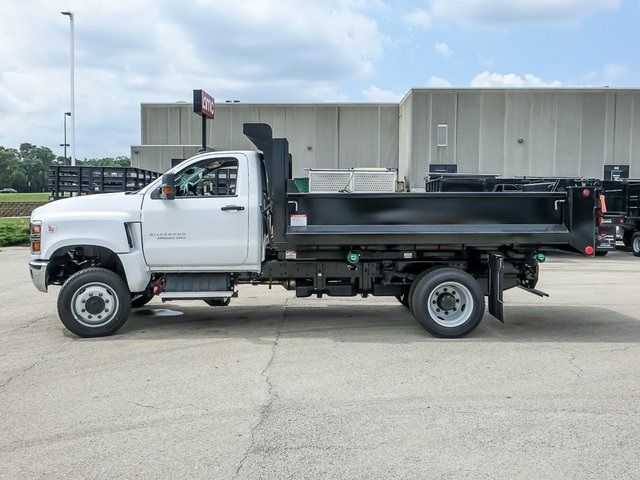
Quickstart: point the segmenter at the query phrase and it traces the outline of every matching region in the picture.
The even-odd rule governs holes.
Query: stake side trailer
[[[259,151],[205,152],[192,157],[140,191],[59,200],[34,210],[31,220],[31,276],[36,287],[44,292],[50,284],[62,285],[58,299],[58,313],[65,327],[79,336],[91,337],[115,333],[127,319],[131,308],[139,308],[156,296],[164,300],[200,299],[212,306],[226,306],[237,293],[237,284],[281,285],[300,296],[395,296],[428,332],[441,337],[461,337],[472,331],[483,317],[487,296],[490,314],[503,322],[503,291],[517,286],[537,295],[546,295],[536,289],[542,252],[555,249],[594,256],[600,191],[594,186],[569,187],[558,192],[348,193],[300,193],[292,179],[292,159],[286,138],[274,138],[269,124],[244,124],[244,132]]]

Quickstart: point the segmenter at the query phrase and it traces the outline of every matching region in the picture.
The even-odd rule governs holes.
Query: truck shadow
[[[402,306],[358,303],[350,304],[289,307],[285,309],[283,305],[255,306],[206,307],[176,306],[158,308],[154,306],[134,311],[126,324],[113,339],[124,339],[134,335],[137,339],[184,338],[242,338],[258,343],[271,343],[278,328],[281,338],[309,338],[328,339],[338,342],[371,343],[399,343],[452,341],[434,338],[422,329],[407,310]],[[506,307],[506,321],[504,325],[486,314],[479,327],[466,338],[453,341],[464,342],[490,342],[503,341],[526,342],[591,342],[640,343],[640,319],[602,307],[548,306],[541,308],[522,306]]]

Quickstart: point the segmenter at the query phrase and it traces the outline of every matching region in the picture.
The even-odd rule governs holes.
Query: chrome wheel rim
[[[432,319],[441,326],[451,328],[459,326],[463,324],[471,317],[474,305],[474,301],[471,293],[469,289],[463,285],[457,282],[445,282],[440,284],[431,291],[428,300],[428,311]]]
[[[635,252],[640,252],[640,237],[636,236],[633,241],[633,245],[632,247]]]
[[[96,282],[92,282],[82,287],[76,291],[72,299],[71,304],[74,317],[78,322],[85,326],[92,328],[100,327],[106,325],[116,316],[119,305],[118,299],[113,289],[104,283]]]

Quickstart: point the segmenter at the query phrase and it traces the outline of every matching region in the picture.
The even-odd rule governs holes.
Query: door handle
[[[245,207],[244,206],[232,205],[228,205],[221,208],[222,211],[240,211],[245,210]]]

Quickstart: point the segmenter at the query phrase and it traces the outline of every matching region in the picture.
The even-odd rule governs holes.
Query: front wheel
[[[131,295],[125,282],[119,275],[103,268],[88,268],[73,275],[65,282],[59,294],[57,305],[60,319],[67,329],[76,335],[82,337],[99,337],[113,334],[126,322],[131,308]]]
[[[465,336],[475,329],[483,317],[485,306],[483,291],[476,279],[469,274],[461,270],[450,268],[439,268],[418,279],[412,297],[412,311],[417,321],[429,332],[437,337],[454,338]]]

